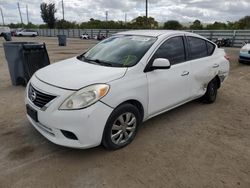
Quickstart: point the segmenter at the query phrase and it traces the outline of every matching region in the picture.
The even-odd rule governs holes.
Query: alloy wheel
[[[136,118],[134,114],[130,112],[128,112],[121,114],[114,122],[111,131],[111,139],[114,144],[121,145],[126,144],[131,137],[132,137],[136,130],[136,127],[137,123]]]

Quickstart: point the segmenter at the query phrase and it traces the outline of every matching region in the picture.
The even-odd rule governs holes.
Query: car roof
[[[168,36],[176,34],[185,34],[190,35],[197,36],[201,37],[199,35],[192,33],[183,31],[171,30],[128,30],[130,31],[126,31],[117,33],[119,35],[133,35],[146,36],[157,37],[163,35]]]

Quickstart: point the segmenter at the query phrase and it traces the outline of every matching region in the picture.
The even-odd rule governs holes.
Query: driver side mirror
[[[159,69],[168,69],[172,66],[171,65],[168,59],[162,58],[157,58],[153,61],[152,68],[151,66],[152,70]]]

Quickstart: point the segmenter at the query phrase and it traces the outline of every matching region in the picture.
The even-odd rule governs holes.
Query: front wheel
[[[136,134],[141,120],[139,111],[134,105],[126,103],[117,107],[111,114],[107,121],[103,135],[102,144],[103,144],[105,148],[112,150],[119,149],[131,143],[135,137]]]
[[[216,81],[216,79],[212,79],[214,80],[210,81],[207,87],[207,90],[205,94],[202,98],[205,103],[210,104],[214,102],[215,102],[217,95],[218,85]]]

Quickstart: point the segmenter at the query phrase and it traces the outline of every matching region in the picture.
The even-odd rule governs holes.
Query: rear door
[[[33,33],[32,30],[26,30],[26,35],[28,36],[32,36]]]
[[[192,71],[192,75],[191,79],[192,85],[191,94],[193,98],[203,95],[205,93],[207,85],[216,75],[218,71],[219,65],[220,64],[216,64],[216,57],[212,55],[214,51],[215,47],[215,45],[206,40],[205,40],[201,38],[191,36],[187,36],[186,39],[187,39],[188,49],[188,59],[190,63]]]
[[[186,101],[190,98],[190,63],[186,61],[186,55],[184,41],[184,36],[174,36],[174,37],[167,39],[156,51],[148,63],[151,64],[157,58],[165,58],[169,60],[171,64],[170,69],[160,69],[149,72],[147,72],[148,85],[149,101],[149,110],[148,112],[150,116],[154,115],[163,111],[171,108]]]

